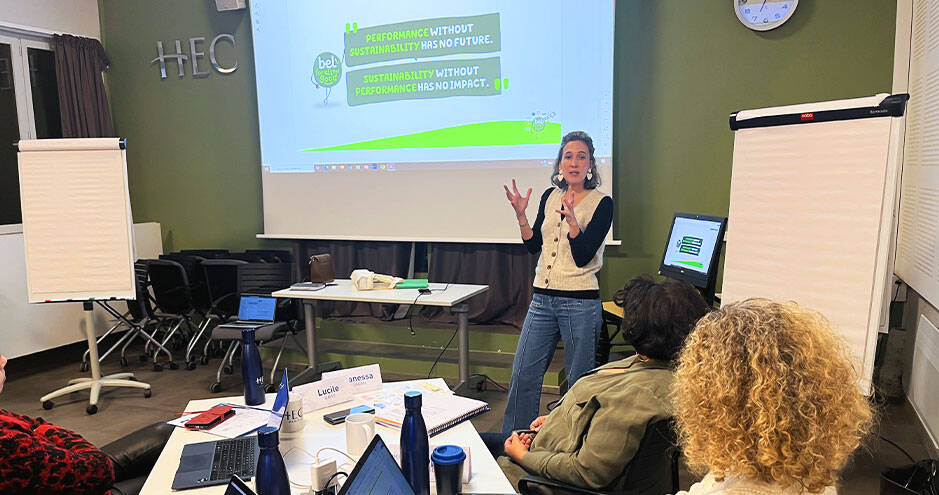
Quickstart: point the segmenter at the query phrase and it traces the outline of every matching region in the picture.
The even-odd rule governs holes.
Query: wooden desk
[[[605,317],[609,316],[613,319],[618,319],[617,323],[621,322],[624,315],[624,308],[617,305],[612,301],[603,301],[602,306]]]
[[[316,302],[322,300],[366,302],[373,303],[410,304],[447,307],[457,316],[458,330],[459,376],[460,383],[455,390],[459,391],[469,378],[469,358],[468,321],[466,300],[489,289],[488,285],[479,285],[432,283],[428,286],[433,292],[427,295],[421,295],[417,289],[357,290],[349,279],[339,279],[323,289],[314,291],[285,289],[272,293],[272,297],[298,299],[303,302],[307,349],[308,367],[290,378],[295,380],[308,373],[316,373]]]
[[[346,446],[344,425],[330,425],[321,418],[324,414],[359,405],[361,401],[356,400],[308,413],[305,417],[305,427],[301,432],[280,434],[280,451],[287,454],[284,458],[290,480],[301,485],[310,485],[310,465],[314,462],[301,449],[314,454],[324,447],[333,447],[344,451]],[[458,444],[468,446],[470,451],[471,473],[470,483],[463,485],[462,492],[471,493],[514,494],[514,490],[469,420],[430,438],[432,444]],[[225,485],[172,492],[171,486],[184,444],[222,439],[209,433],[176,428],[163,450],[140,493],[142,495],[164,495],[172,493],[187,495],[222,495],[225,490]],[[186,411],[205,410],[219,403],[244,404],[243,396],[237,396],[189,401]],[[388,445],[398,445],[400,437],[400,431],[376,424],[376,431]],[[331,452],[325,451],[322,458],[337,458],[337,464],[341,464],[344,458],[339,454],[326,456]],[[271,408],[276,394],[267,394],[264,407]],[[291,493],[295,495],[306,493],[300,488],[291,486]],[[254,479],[247,483],[254,489]]]

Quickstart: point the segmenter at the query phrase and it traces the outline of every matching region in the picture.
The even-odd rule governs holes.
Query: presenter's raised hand
[[[521,221],[524,217],[527,223],[526,211],[532,191],[533,189],[529,188],[526,195],[522,196],[517,187],[515,178],[512,181],[512,191],[510,191],[508,187],[504,185],[506,196],[512,207],[515,211],[517,216]]]
[[[569,189],[561,198],[562,208],[555,211],[560,214],[563,215],[569,226],[569,233],[572,238],[577,236],[580,232],[579,226],[574,211],[574,205],[573,205],[575,197],[573,189]]]

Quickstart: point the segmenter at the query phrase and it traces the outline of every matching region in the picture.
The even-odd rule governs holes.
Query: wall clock
[[[759,31],[764,31],[776,28],[786,22],[793,15],[799,0],[732,0],[736,16],[748,28]]]

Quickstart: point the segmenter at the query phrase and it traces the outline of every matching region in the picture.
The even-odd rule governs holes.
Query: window
[[[21,139],[62,138],[60,113],[55,68],[55,55],[48,40],[41,37],[9,32],[0,29],[0,225],[21,224],[21,216],[16,152],[11,145]]]

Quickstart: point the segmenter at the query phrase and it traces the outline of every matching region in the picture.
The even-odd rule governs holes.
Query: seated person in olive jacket
[[[525,476],[534,475],[589,489],[620,491],[624,489],[626,468],[636,453],[647,426],[670,417],[669,394],[673,379],[672,363],[693,325],[710,309],[698,291],[686,283],[673,280],[660,282],[641,277],[630,280],[615,296],[616,303],[624,308],[622,327],[626,341],[636,347],[637,355],[604,365],[581,377],[549,415],[537,418],[530,424],[536,435],[514,433],[504,442],[506,456],[499,457],[498,463],[514,487],[518,490],[518,481]]]

